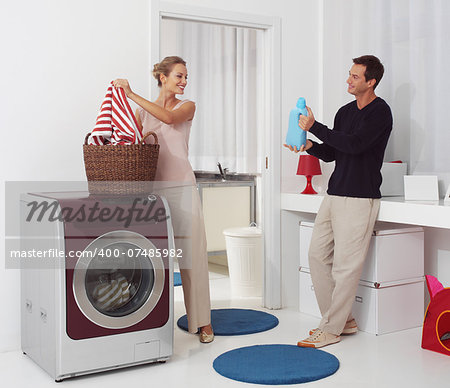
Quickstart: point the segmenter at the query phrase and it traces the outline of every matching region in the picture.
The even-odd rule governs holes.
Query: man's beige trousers
[[[309,250],[309,260],[312,280],[317,300],[322,316],[319,328],[323,331],[337,335],[341,334],[347,320],[351,319],[351,311],[364,262],[379,209],[380,199],[343,197],[326,195],[322,203],[316,218]]]

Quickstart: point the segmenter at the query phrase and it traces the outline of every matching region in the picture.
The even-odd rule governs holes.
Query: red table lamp
[[[319,159],[313,156],[308,154],[303,154],[305,155],[300,155],[298,164],[297,175],[302,175],[306,176],[307,180],[307,184],[305,190],[300,194],[318,194],[313,188],[311,183],[312,179],[312,176],[321,175],[321,171]]]

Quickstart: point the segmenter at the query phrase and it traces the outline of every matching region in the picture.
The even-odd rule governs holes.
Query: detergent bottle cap
[[[306,103],[305,98],[301,97],[299,97],[296,106],[299,108],[304,108],[306,107]]]

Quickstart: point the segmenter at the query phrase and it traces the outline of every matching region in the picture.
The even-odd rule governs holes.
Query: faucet
[[[221,164],[220,163],[219,161],[217,164],[217,165],[221,176],[224,181],[226,180],[226,174],[228,170],[227,168],[222,168]]]

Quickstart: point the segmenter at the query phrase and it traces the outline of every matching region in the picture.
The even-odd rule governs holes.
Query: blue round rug
[[[178,272],[174,272],[174,286],[178,286],[182,285],[181,278],[181,274]]]
[[[321,379],[335,373],[339,367],[339,361],[335,356],[321,350],[312,348],[303,348],[293,345],[285,345],[272,344],[268,345],[259,345],[239,348],[227,352],[214,359],[213,366],[216,371],[223,376],[238,381],[250,383],[272,385],[297,384]]]
[[[279,322],[277,318],[271,314],[256,310],[246,309],[229,308],[227,309],[215,309],[211,310],[211,322],[215,335],[222,336],[242,335],[260,332],[272,329],[277,326]],[[178,319],[177,324],[180,328],[187,331],[188,327],[187,316],[185,315]]]

